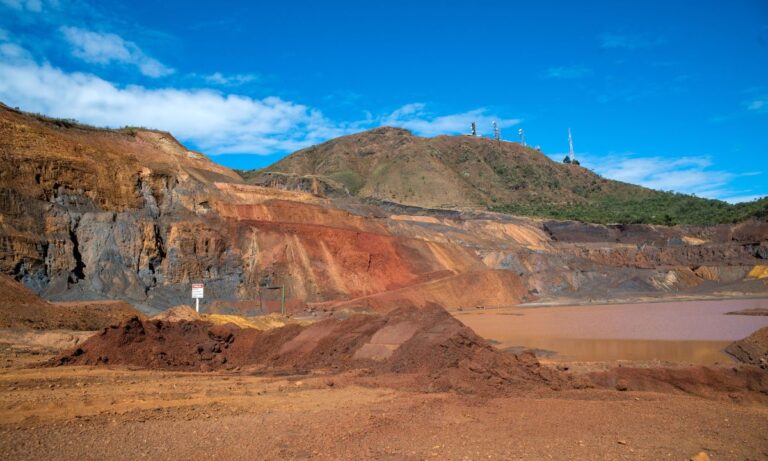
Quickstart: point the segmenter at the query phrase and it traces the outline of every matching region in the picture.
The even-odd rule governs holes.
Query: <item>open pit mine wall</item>
[[[124,132],[60,126],[0,107],[0,269],[51,300],[119,298],[149,309],[190,302],[190,283],[206,282],[206,308],[251,313],[259,306],[259,285],[284,285],[289,309],[300,309],[306,302],[322,306],[355,305],[379,309],[408,302],[417,304],[438,303],[451,307],[516,303],[534,296],[610,287],[644,291],[679,289],[694,285],[696,281],[729,282],[751,277],[768,277],[765,265],[768,223],[755,222],[710,228],[669,228],[654,226],[596,226],[525,219],[496,214],[426,210],[324,198],[325,185],[296,177],[279,185],[285,189],[298,188],[299,192],[245,185],[237,174],[180,145],[167,133],[144,131]],[[273,290],[265,295],[270,310],[279,308],[279,298]]]
[[[768,224],[755,222],[712,228],[668,228],[656,226],[597,226],[575,223],[545,222],[487,214],[453,214],[449,217],[390,214],[385,220],[348,212],[315,197],[271,196],[268,190],[258,187],[208,181],[181,171],[153,170],[132,162],[113,162],[107,169],[95,170],[93,165],[48,158],[7,159],[12,167],[0,175],[0,270],[19,279],[49,299],[118,298],[149,309],[189,302],[189,283],[205,281],[207,300],[219,300],[205,308],[253,313],[259,305],[258,285],[285,285],[289,310],[299,309],[307,302],[330,307],[368,307],[382,310],[403,302],[473,305],[510,304],[537,295],[616,290],[631,292],[666,291],[694,287],[703,282],[729,282],[744,279],[754,267],[764,263]],[[276,292],[268,292],[267,308],[279,309]]]
[[[27,158],[14,165],[13,177],[4,174],[0,183],[0,209],[3,219],[0,235],[0,270],[13,276],[49,299],[88,298],[124,298],[136,303],[155,304],[155,297],[163,306],[186,298],[186,282],[202,278],[215,278],[223,288],[239,278],[238,262],[227,253],[227,241],[213,221],[206,220],[202,197],[206,193],[202,184],[190,179],[184,180],[175,175],[145,171],[137,165],[135,169],[119,164],[110,165],[113,171],[95,173],[60,160]],[[108,174],[108,180],[99,183]]]
[[[11,115],[11,120],[0,118],[0,158],[4,167],[0,173],[0,269],[51,300],[117,298],[151,310],[190,301],[190,283],[206,283],[206,300],[234,301],[204,306],[220,309],[233,306],[243,312],[253,312],[259,305],[258,285],[285,285],[289,309],[298,309],[305,303],[360,297],[485,268],[477,254],[462,246],[389,235],[384,227],[368,219],[323,206],[301,203],[314,198],[287,193],[294,201],[278,200],[279,194],[256,186],[237,188],[239,177],[177,144],[166,134],[150,132],[133,136],[93,129],[59,129]],[[270,310],[279,308],[278,295],[272,290],[265,295]]]

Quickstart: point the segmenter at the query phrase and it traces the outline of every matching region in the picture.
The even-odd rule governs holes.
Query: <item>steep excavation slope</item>
[[[394,236],[387,228],[385,222],[351,214],[345,211],[315,204],[266,198],[259,203],[259,198],[264,192],[259,188],[253,188],[249,198],[243,186],[238,186],[239,203],[224,202],[213,204],[222,216],[237,221],[238,226],[248,229],[247,246],[242,251],[247,255],[245,268],[253,287],[265,279],[272,283],[286,284],[291,295],[309,302],[320,302],[332,299],[354,298],[394,290],[471,271],[487,270],[480,259],[473,251],[452,242],[438,242],[404,235]]]
[[[25,114],[0,107],[0,156],[11,167],[0,175],[0,244],[0,269],[51,299],[116,298],[128,300],[148,310],[176,305],[187,300],[190,282],[205,281],[207,300],[247,301],[247,310],[259,306],[259,285],[285,286],[289,310],[301,309],[304,303],[356,298],[485,268],[478,254],[458,243],[420,236],[394,235],[383,220],[338,209],[326,198],[314,194],[243,185],[236,174],[183,147],[168,134],[143,130],[103,130]],[[224,304],[221,311],[237,311],[237,304]]]
[[[449,309],[481,307],[496,307],[511,306],[530,299],[528,291],[517,274],[504,270],[485,270],[474,272],[469,272],[412,285],[402,288],[360,297],[345,301],[326,303],[319,303],[313,307],[329,309],[371,309],[385,313],[404,303],[419,307],[437,304]]]
[[[198,216],[205,213],[212,191],[208,186],[215,181],[242,181],[233,171],[215,164],[201,154],[187,150],[167,133],[143,130],[107,130],[84,127],[67,122],[28,115],[0,106],[0,158],[4,167],[0,173],[0,246],[0,270],[53,297],[66,297],[66,292],[78,292],[71,297],[101,295],[145,299],[148,289],[160,283],[158,270],[176,240],[194,237],[206,241],[215,238],[215,231],[208,229]],[[176,251],[174,263],[186,264],[186,255]],[[188,272],[177,275],[181,279],[188,276]],[[186,218],[184,226],[177,223]]]

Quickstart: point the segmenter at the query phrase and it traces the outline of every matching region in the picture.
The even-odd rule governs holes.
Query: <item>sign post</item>
[[[198,314],[199,312],[199,300],[204,297],[204,284],[200,283],[201,284],[192,284],[192,298],[195,299],[195,309]]]

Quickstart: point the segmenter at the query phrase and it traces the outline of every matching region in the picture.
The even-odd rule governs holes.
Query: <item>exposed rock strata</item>
[[[2,107],[0,116],[0,234],[0,270],[49,299],[124,299],[138,306],[163,308],[188,301],[190,282],[206,282],[206,302],[221,312],[281,308],[277,290],[259,293],[259,286],[284,286],[289,311],[305,307],[361,306],[378,309],[401,300],[417,306],[431,301],[443,304],[511,304],[544,296],[594,296],[609,291],[648,293],[696,289],[709,291],[723,284],[740,284],[738,289],[768,291],[762,277],[768,239],[768,223],[755,221],[709,228],[646,226],[601,226],[527,219],[486,212],[433,210],[376,202],[363,203],[340,192],[338,184],[309,177],[273,175],[269,188],[245,184],[237,174],[180,145],[169,133],[141,130],[107,130],[59,125]]]

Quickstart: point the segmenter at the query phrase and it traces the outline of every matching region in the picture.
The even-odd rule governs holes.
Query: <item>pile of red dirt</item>
[[[109,328],[50,363],[54,365],[74,364],[85,365],[114,364],[140,366],[154,369],[211,370],[242,368],[265,374],[303,374],[315,370],[331,371],[360,370],[367,376],[399,375],[407,378],[407,383],[420,389],[435,391],[453,390],[466,393],[500,393],[537,387],[559,388],[570,383],[569,378],[551,369],[541,366],[532,354],[513,355],[497,350],[438,306],[433,305],[420,309],[402,307],[386,314],[355,314],[343,319],[329,319],[307,326],[291,325],[265,331],[242,329],[230,324],[216,325],[200,321],[171,322],[133,318],[119,326]]]
[[[758,366],[768,370],[768,326],[758,330],[749,336],[733,343],[726,347],[725,351],[740,362]]]
[[[0,328],[29,328],[41,330],[60,329],[87,331],[99,330],[113,324],[118,324],[134,316],[143,317],[141,313],[126,302],[118,301],[84,301],[51,303],[39,297],[32,291],[14,279],[4,274],[0,274]]]
[[[598,387],[614,388],[620,391],[649,391],[671,393],[683,393],[708,398],[716,398],[725,396],[753,400],[768,401],[768,373],[754,366],[721,367],[692,366],[673,368],[646,368],[620,367],[601,372],[590,373],[589,378]]]
[[[44,320],[46,311],[51,310],[51,305],[14,279],[4,274],[0,274],[0,328],[30,327],[35,328],[40,328],[45,324]]]
[[[622,390],[668,392],[680,392],[710,398],[741,396],[750,399],[768,399],[768,373],[749,364],[736,367],[620,368],[575,377],[541,365],[532,353],[510,354],[496,349],[437,305],[432,304],[425,307],[402,306],[387,313],[352,313],[344,318],[331,318],[305,326],[293,324],[264,331],[227,324],[214,324],[199,320],[179,321],[131,319],[118,326],[108,328],[50,362],[50,365],[128,365],[156,369],[197,371],[236,370],[267,375],[305,375],[313,372],[323,374],[349,371],[363,383],[403,387],[424,391],[449,391],[490,396],[512,394],[521,390],[574,388],[594,386]]]
[[[744,365],[725,367],[692,366],[688,367],[648,368],[620,367],[605,371],[591,373],[587,376],[596,386],[612,388],[622,391],[626,390],[683,393],[709,398],[727,397],[741,399],[768,401],[768,326],[757,331],[750,336],[729,345],[725,350]]]

